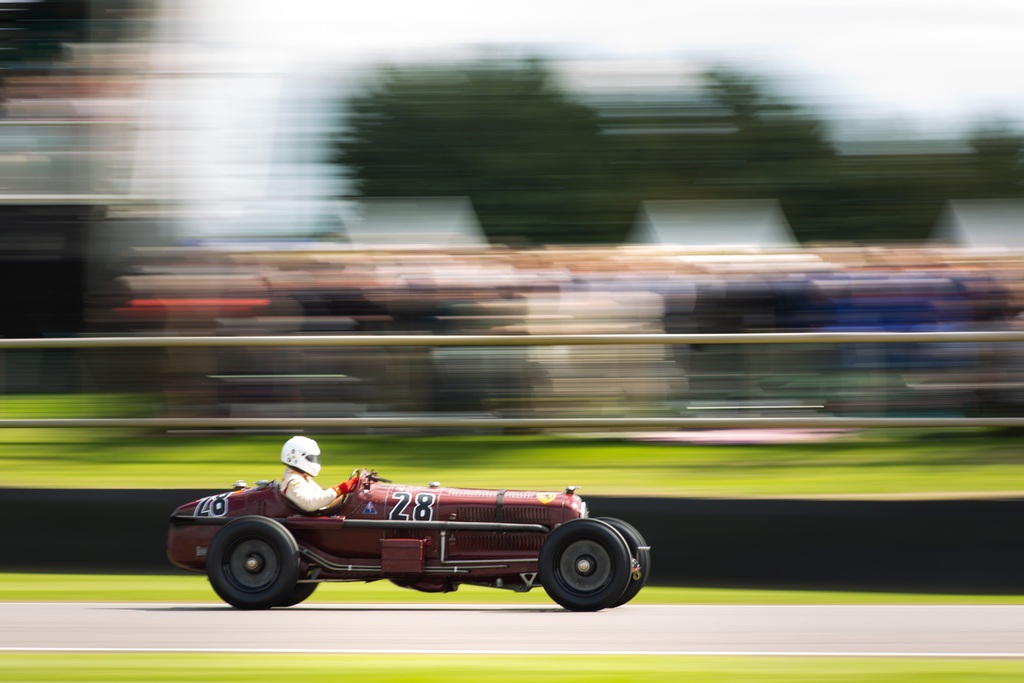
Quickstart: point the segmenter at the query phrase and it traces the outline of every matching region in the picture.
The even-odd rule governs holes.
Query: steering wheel
[[[381,478],[377,474],[375,470],[367,470],[357,467],[351,473],[350,478],[360,476],[360,483],[365,481],[367,483],[375,482],[392,483],[390,479]],[[329,514],[341,509],[357,489],[352,489],[354,490],[340,497],[330,505],[318,510],[319,514]]]
[[[318,511],[320,514],[331,513],[341,509],[355,490],[355,489],[337,498],[334,502]],[[361,474],[362,470],[359,468],[355,468],[350,475],[350,479]]]

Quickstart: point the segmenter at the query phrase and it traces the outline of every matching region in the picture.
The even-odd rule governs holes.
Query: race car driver
[[[315,440],[302,436],[295,436],[288,440],[282,448],[281,460],[287,467],[279,485],[284,496],[303,510],[308,512],[312,512],[334,504],[355,488],[358,481],[358,474],[332,488],[324,489],[312,479],[320,473],[321,467],[319,446]]]

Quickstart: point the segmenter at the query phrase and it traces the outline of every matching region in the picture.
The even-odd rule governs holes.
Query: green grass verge
[[[580,485],[583,495],[642,493],[675,496],[755,497],[760,496],[909,496],[981,494],[997,495],[1024,491],[1024,433],[979,429],[944,430],[872,430],[815,443],[717,445],[549,435],[355,436],[314,434],[324,450],[325,469],[321,479],[330,483],[345,478],[354,466],[371,467],[397,482],[418,483],[439,480],[445,485],[558,490],[568,484]],[[4,473],[3,486],[106,488],[228,488],[237,480],[273,479],[280,475],[279,449],[286,435],[177,436],[108,429],[0,429],[0,466]],[[147,398],[127,395],[0,397],[0,417],[45,416],[49,417],[122,415],[148,411]],[[46,467],[37,465],[44,454]]]
[[[326,461],[321,480],[330,483],[344,479],[355,466],[372,467],[395,481],[420,484],[439,479],[445,485],[559,490],[567,484],[581,485],[583,495],[640,493],[675,496],[785,496],[912,495],[980,493],[994,494],[1024,490],[1024,438],[981,433],[860,435],[826,443],[775,445],[697,445],[541,436],[475,436],[421,437],[317,435]],[[228,488],[238,479],[252,481],[279,477],[281,436],[251,436],[183,437],[129,434],[112,430],[53,430],[26,434],[26,430],[0,430],[0,462],[5,486],[101,488]],[[45,467],[39,466],[39,456],[45,455]]]
[[[86,393],[84,394],[43,394],[0,396],[0,416],[8,419],[59,418],[90,418],[145,417],[152,413],[156,402],[154,397],[144,394],[106,393]]]
[[[292,681],[333,680],[458,683],[484,681],[585,681],[592,683],[615,681],[662,681],[715,683],[725,681],[732,683],[779,681],[819,683],[827,682],[924,683],[1021,681],[1024,676],[1024,661],[957,660],[943,659],[905,660],[895,659],[650,656],[547,656],[467,655],[456,657],[440,655],[389,655],[385,658],[363,655],[105,654],[55,653],[45,654],[0,653],[0,681],[61,681],[118,683],[122,681],[244,683],[269,680]]]
[[[204,576],[186,574],[164,575],[99,575],[0,573],[0,602],[25,601],[162,602],[220,602]],[[1024,595],[946,595],[886,593],[687,588],[648,586],[641,590],[634,603],[646,604],[1024,604]],[[456,592],[445,594],[423,593],[397,587],[387,581],[369,583],[322,584],[310,599],[310,603],[422,603],[447,604],[484,603],[509,604],[554,604],[540,587],[525,594],[464,585]]]

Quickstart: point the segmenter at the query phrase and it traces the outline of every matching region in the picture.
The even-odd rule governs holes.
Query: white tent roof
[[[676,200],[672,201],[646,201],[642,203],[629,241],[633,243],[693,246],[724,246],[793,247],[797,244],[778,202],[773,200]]]
[[[1024,248],[1024,200],[990,199],[988,200],[955,200],[948,203],[933,232],[932,240],[950,243],[960,246],[977,247],[1001,247]]]
[[[355,246],[486,246],[488,241],[481,229],[470,200],[465,197],[408,197],[404,198],[374,198],[362,200],[361,218],[346,225],[346,232],[351,243]]]

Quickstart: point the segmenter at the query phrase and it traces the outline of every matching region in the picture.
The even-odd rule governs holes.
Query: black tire
[[[299,573],[299,553],[297,544],[288,530],[278,522],[268,518],[251,516],[236,519],[223,527],[214,537],[208,549],[206,569],[210,583],[217,594],[226,602],[239,609],[265,609],[284,604],[296,589]]]
[[[561,525],[548,536],[541,549],[538,564],[539,577],[546,592],[558,604],[572,611],[596,611],[614,604],[625,591],[630,581],[630,555],[626,541],[618,531],[606,522],[586,518],[571,521]]]
[[[277,606],[282,607],[288,607],[296,605],[304,601],[311,596],[319,585],[319,583],[313,582],[308,583],[298,583],[287,598]]]
[[[650,575],[651,561],[649,546],[636,528],[624,521],[616,518],[603,517],[598,519],[607,523],[617,530],[623,537],[627,544],[632,558],[636,560],[639,567],[639,577],[636,572],[631,572],[630,582],[623,594],[610,607],[618,607],[632,600],[646,584]]]

